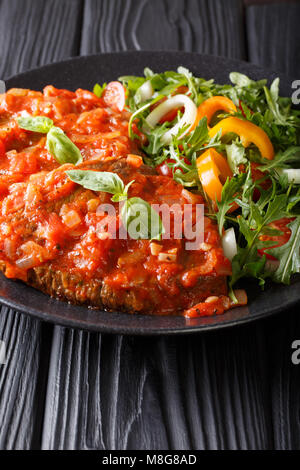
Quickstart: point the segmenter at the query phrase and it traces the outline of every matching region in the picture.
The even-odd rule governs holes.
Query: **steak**
[[[175,215],[171,220],[170,231],[160,240],[138,239],[119,236],[122,228],[119,204],[111,201],[112,194],[86,189],[69,179],[65,171],[76,169],[117,173],[125,185],[130,184],[127,198],[140,198],[148,203],[176,207],[181,212],[188,203],[193,221],[197,204],[205,204],[202,196],[188,191],[170,177],[158,175],[155,169],[142,163],[134,157],[141,154],[136,143],[128,138],[128,113],[109,110],[102,100],[86,90],[66,91],[47,86],[43,93],[26,90],[11,90],[5,95],[0,95],[0,268],[8,278],[19,279],[53,297],[75,303],[103,309],[123,311],[130,313],[165,314],[178,314],[211,296],[222,296],[227,294],[226,277],[231,271],[230,263],[224,256],[216,223],[204,216],[204,241],[192,250],[186,250],[186,239],[175,237]],[[50,117],[80,149],[83,160],[79,165],[59,164],[47,149],[45,136],[18,128],[16,118],[24,112]],[[103,203],[114,206],[115,214],[111,216],[103,209]],[[115,224],[116,236],[111,232],[107,219]]]

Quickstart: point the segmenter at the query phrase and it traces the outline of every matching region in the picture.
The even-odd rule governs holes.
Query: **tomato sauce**
[[[230,262],[224,257],[216,225],[209,218],[205,218],[204,241],[198,249],[186,251],[184,239],[165,239],[156,243],[149,240],[114,239],[106,227],[101,227],[101,222],[107,214],[97,212],[98,205],[111,202],[111,195],[83,189],[68,178],[65,172],[75,168],[117,172],[125,184],[134,181],[129,190],[129,197],[140,197],[151,204],[176,203],[183,207],[187,202],[187,192],[171,178],[156,173],[143,165],[135,165],[133,155],[142,155],[136,143],[128,138],[128,111],[108,106],[109,93],[105,100],[86,90],[79,89],[73,92],[48,86],[41,92],[19,89],[13,89],[0,96],[0,262],[7,277],[21,279],[27,283],[30,270],[43,266],[54,272],[64,270],[81,281],[65,287],[69,292],[67,298],[74,301],[79,298],[90,305],[98,305],[89,298],[88,287],[82,295],[82,285],[88,286],[97,279],[102,286],[103,295],[102,302],[106,308],[119,308],[123,306],[128,311],[164,314],[179,313],[212,295],[227,295],[226,277],[231,271]],[[46,148],[46,136],[18,128],[16,117],[29,116],[47,116],[53,120],[54,125],[62,129],[81,151],[83,162],[75,167],[71,164],[60,165]],[[119,210],[116,206],[115,224],[117,233],[121,225]],[[192,212],[196,203],[205,203],[200,195],[193,195]]]

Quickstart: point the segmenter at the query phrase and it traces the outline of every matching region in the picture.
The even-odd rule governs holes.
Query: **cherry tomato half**
[[[102,97],[106,105],[110,107],[115,111],[119,112],[123,111],[123,110],[125,106],[125,90],[123,86],[120,82],[114,81],[109,83],[106,87],[103,92]]]
[[[262,240],[267,240],[274,241],[274,245],[270,247],[263,249],[259,249],[258,252],[262,257],[265,253],[267,259],[276,260],[276,258],[269,254],[264,251],[272,248],[279,247],[286,244],[290,238],[291,232],[290,228],[287,225],[292,222],[293,218],[287,218],[285,217],[271,223],[270,226],[282,232],[282,234],[278,235],[270,236],[264,235],[259,238]]]

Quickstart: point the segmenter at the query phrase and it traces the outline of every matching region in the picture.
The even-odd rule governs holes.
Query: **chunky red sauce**
[[[104,100],[85,90],[69,91],[47,86],[42,93],[28,90],[13,89],[0,96],[0,258],[6,277],[27,280],[30,270],[45,265],[52,271],[63,270],[75,275],[81,281],[71,285],[75,293],[67,296],[70,300],[79,300],[94,304],[89,297],[89,290],[81,287],[97,280],[105,287],[105,291],[114,292],[114,300],[104,304],[109,308],[118,308],[123,302],[127,310],[151,313],[175,313],[187,309],[209,297],[227,294],[226,277],[231,271],[230,262],[224,257],[216,225],[206,218],[204,242],[197,250],[185,251],[185,240],[164,240],[158,243],[160,252],[167,255],[162,258],[155,254],[149,240],[126,240],[112,239],[106,228],[99,234],[99,223],[104,215],[96,212],[98,204],[110,202],[111,195],[84,189],[68,179],[64,171],[74,168],[72,164],[60,165],[45,147],[46,136],[20,129],[15,117],[27,115],[42,115],[51,118],[56,126],[60,127],[81,151],[84,161],[75,168],[106,171],[116,171],[126,184],[130,181],[135,180],[129,190],[129,197],[137,196],[151,203],[184,204],[189,203],[186,191],[170,177],[152,173],[131,164],[130,154],[139,154],[139,148],[128,137],[128,112],[109,108]],[[194,196],[193,203],[203,203],[201,196]],[[114,166],[117,161],[122,162],[119,172]],[[117,211],[116,220],[118,229],[121,220]],[[128,297],[132,293],[134,298],[129,307]]]

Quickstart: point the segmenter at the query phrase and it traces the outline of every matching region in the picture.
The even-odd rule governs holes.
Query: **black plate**
[[[127,334],[164,334],[189,333],[226,327],[244,323],[286,310],[300,300],[300,283],[299,279],[289,286],[277,285],[269,286],[263,293],[252,284],[248,286],[249,303],[247,307],[233,309],[220,316],[188,320],[177,316],[161,317],[104,312],[80,306],[73,306],[61,301],[57,301],[22,283],[8,280],[1,274],[0,281],[0,300],[3,304],[42,319],[63,325],[97,331]],[[17,87],[41,90],[47,83],[57,87],[70,89],[83,88],[91,89],[96,82],[103,82],[117,79],[120,75],[141,74],[146,66],[156,71],[175,69],[180,65],[186,66],[195,74],[208,79],[213,78],[220,83],[228,83],[228,75],[233,70],[245,73],[255,80],[265,78],[271,80],[277,76],[281,77],[281,95],[290,96],[292,79],[280,74],[273,73],[247,63],[218,57],[179,52],[126,52],[122,53],[105,54],[78,58],[42,67],[11,78],[6,81],[6,88]]]

